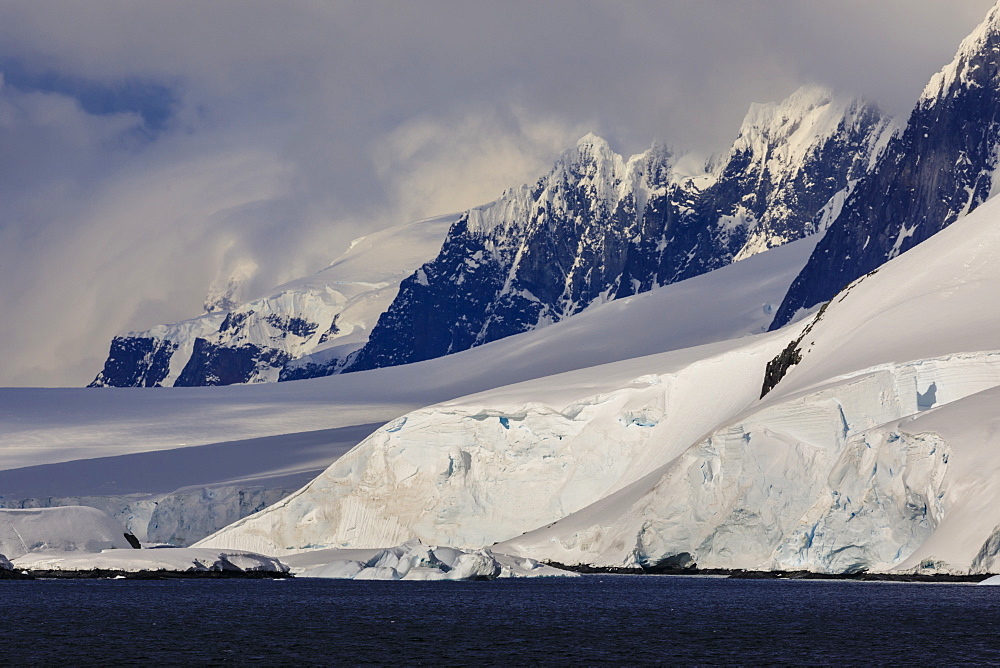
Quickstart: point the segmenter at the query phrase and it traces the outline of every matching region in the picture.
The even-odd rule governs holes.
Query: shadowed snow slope
[[[614,363],[502,388],[416,411],[383,427],[300,492],[204,541],[205,545],[275,551],[324,546],[361,547],[398,543],[401,537],[415,536],[429,543],[475,546],[501,541],[500,551],[569,563],[757,568],[801,568],[824,571],[913,568],[959,572],[997,568],[999,516],[974,509],[1000,507],[991,485],[977,486],[972,471],[987,477],[999,455],[987,445],[971,445],[978,427],[990,434],[992,388],[1000,386],[1000,335],[990,323],[1000,322],[1000,204],[994,201],[873,274],[852,284],[809,322],[762,336]],[[798,365],[768,372],[778,386],[759,400],[767,363],[785,349],[797,350]],[[937,528],[965,535],[938,554],[933,550]]]
[[[637,296],[598,306],[555,326],[440,359],[404,367],[274,385],[216,388],[162,388],[152,392],[112,388],[102,392],[57,388],[0,388],[0,469],[182,447],[386,421],[418,407],[502,385],[609,362],[743,336],[766,328],[774,305],[810,253],[813,241],[808,239],[767,252],[712,273]]]
[[[90,507],[69,506],[60,508],[28,510],[10,510],[0,509],[0,553],[11,559],[15,559],[27,553],[36,551],[83,552],[98,552],[103,549],[116,548],[131,549],[121,525],[107,514]]]

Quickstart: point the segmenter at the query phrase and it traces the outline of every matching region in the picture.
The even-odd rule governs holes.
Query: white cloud
[[[135,80],[168,87],[176,97],[167,125],[151,135],[136,113],[98,114],[84,112],[71,89],[57,95],[0,86],[0,384],[85,384],[97,373],[113,334],[197,315],[207,291],[238,269],[253,274],[250,290],[260,290],[324,266],[353,238],[369,230],[488,201],[508,187],[534,179],[578,136],[595,129],[623,153],[642,150],[656,138],[683,149],[725,147],[750,102],[776,100],[809,81],[870,95],[894,111],[905,111],[933,71],[948,61],[960,40],[986,12],[992,1],[879,0],[802,0],[632,2],[425,0],[256,1],[230,0],[139,3],[123,0],[46,0],[0,4],[0,69],[15,67],[32,76],[50,73],[111,88]]]
[[[441,118],[421,117],[410,120],[393,129],[376,143],[372,154],[378,177],[387,186],[390,210],[404,220],[418,219],[445,212],[461,211],[497,198],[506,188],[514,187],[543,174],[551,168],[552,158],[570,146],[587,131],[588,125],[568,126],[551,119],[534,118],[522,109],[503,110],[489,109],[484,111],[470,111]]]

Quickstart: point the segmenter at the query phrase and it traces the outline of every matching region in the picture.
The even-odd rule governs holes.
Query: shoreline
[[[147,580],[200,579],[287,579],[295,577],[288,572],[264,571],[177,571],[155,570],[127,571],[108,569],[70,570],[42,570],[16,569],[14,570],[0,570],[0,580],[78,579],[114,579]]]
[[[893,573],[875,573],[867,572],[830,574],[807,571],[758,571],[738,569],[710,569],[663,567],[635,568],[619,567],[601,567],[583,564],[571,565],[547,561],[540,563],[565,570],[585,574],[657,575],[676,576],[716,576],[734,579],[830,580],[849,580],[869,582],[966,583],[978,583],[991,577],[995,574],[975,574],[969,575],[947,574]]]
[[[539,562],[552,567],[582,574],[643,575],[676,576],[711,576],[730,579],[760,580],[843,580],[866,582],[952,583],[978,583],[990,578],[993,574],[960,575],[954,574],[876,573],[867,572],[834,574],[805,571],[757,571],[738,569],[713,569],[654,567],[647,568],[601,567],[590,565],[568,565],[557,562]],[[155,570],[127,571],[108,569],[70,570],[39,570],[15,569],[11,570],[0,570],[0,581],[14,581],[56,579],[92,579],[165,580],[194,579],[294,579],[293,574],[271,571],[177,571]]]

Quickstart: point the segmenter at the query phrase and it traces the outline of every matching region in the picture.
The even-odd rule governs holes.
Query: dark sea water
[[[359,582],[326,580],[0,581],[0,664],[145,665],[184,664],[653,664],[826,664],[863,663],[940,665],[1000,663],[1000,588],[952,584],[920,584],[592,575],[573,579],[510,580],[490,582]]]

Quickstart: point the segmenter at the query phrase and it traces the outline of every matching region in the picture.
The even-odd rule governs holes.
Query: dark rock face
[[[817,215],[835,194],[866,172],[887,122],[875,107],[856,101],[845,104],[833,101],[825,90],[805,89],[780,105],[754,105],[731,152],[713,173],[692,177],[678,176],[672,155],[658,147],[626,162],[597,137],[588,136],[562,157],[551,173],[532,186],[510,191],[495,203],[469,211],[453,226],[437,258],[403,281],[395,301],[381,317],[368,342],[345,367],[347,372],[421,361],[460,351],[564,319],[595,303],[631,295],[708,272],[759,251],[806,236],[818,229]]]
[[[88,387],[158,387],[169,372],[169,365],[171,357],[178,345],[166,339],[159,339],[151,337],[124,337],[114,337],[104,368]]]
[[[283,313],[263,313],[244,307],[225,314],[213,335],[197,336],[183,329],[183,325],[155,328],[165,332],[159,335],[135,334],[115,338],[103,370],[89,387],[149,387],[164,384],[179,386],[227,385],[237,383],[257,382],[265,375],[283,367],[292,357],[284,346],[314,337],[321,325],[302,316]],[[164,383],[170,373],[171,358],[176,354],[189,354],[179,375]],[[330,336],[337,334],[336,316],[326,334]],[[180,342],[170,339],[176,335],[187,344],[183,349]]]
[[[849,195],[841,212],[790,289],[773,322],[772,330],[788,323],[798,311],[829,300],[847,284],[921,242],[979,206],[992,193],[1000,129],[1000,10],[994,8],[986,22],[963,44],[955,61],[932,80],[910,117],[905,129],[891,140],[875,169]]]
[[[284,351],[248,344],[234,347],[213,343],[201,338],[196,338],[192,355],[174,384],[178,387],[187,386],[215,386],[249,382],[257,370],[270,367],[280,367],[290,359],[290,355]]]
[[[801,339],[796,339],[788,344],[779,355],[769,361],[766,367],[760,398],[766,396],[780,381],[787,373],[790,368],[800,363],[802,358],[799,346]]]

